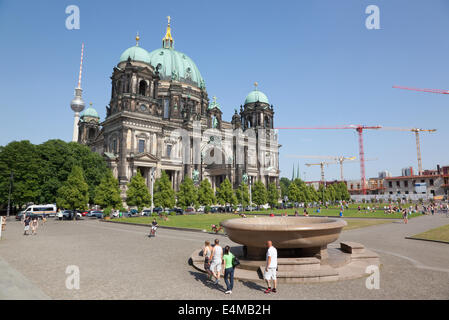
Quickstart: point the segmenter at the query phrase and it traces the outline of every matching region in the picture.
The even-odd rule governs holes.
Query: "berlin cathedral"
[[[277,133],[273,128],[274,110],[266,95],[257,89],[257,82],[254,90],[249,93],[239,111],[235,109],[231,122],[223,121],[221,108],[215,97],[209,99],[204,80],[198,68],[191,58],[179,51],[175,50],[169,18],[166,33],[162,40],[162,47],[150,52],[139,46],[139,36],[136,37],[136,45],[127,49],[121,54],[119,62],[113,69],[111,79],[112,85],[110,102],[106,109],[106,118],[102,123],[98,114],[91,105],[80,114],[76,133],[78,142],[86,145],[105,158],[114,175],[118,179],[123,198],[125,197],[126,185],[137,172],[141,173],[150,189],[152,179],[160,177],[163,170],[167,173],[175,191],[179,190],[180,184],[186,176],[192,178],[197,186],[202,179],[209,179],[214,191],[227,177],[235,189],[242,181],[251,185],[258,179],[266,185],[274,182],[279,188],[279,147]],[[195,158],[195,140],[200,142],[197,145],[201,155]],[[237,131],[243,133],[244,138],[240,139],[232,133]],[[181,131],[186,133],[182,137],[173,133]],[[216,161],[206,161],[207,156],[212,157]],[[245,135],[249,131],[253,132],[253,136]],[[238,156],[238,149],[243,151]]]

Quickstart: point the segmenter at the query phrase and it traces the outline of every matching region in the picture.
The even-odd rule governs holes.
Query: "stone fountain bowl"
[[[347,224],[345,220],[322,217],[258,217],[256,218],[238,218],[222,221],[220,224],[225,230],[229,238],[235,242],[253,248],[264,248],[267,240],[271,240],[276,248],[284,249],[303,248],[311,248],[318,247],[325,248],[328,244],[337,240],[341,231]]]

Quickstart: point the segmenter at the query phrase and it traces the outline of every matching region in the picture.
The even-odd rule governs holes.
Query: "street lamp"
[[[153,213],[154,206],[153,197],[154,181],[154,177],[155,169],[156,168],[152,167],[150,169],[150,175],[151,191],[151,213]]]
[[[9,219],[10,213],[10,204],[11,196],[12,186],[13,176],[13,172],[11,171],[10,179],[9,192],[8,198],[7,215],[7,219]]]
[[[252,211],[252,176],[249,176],[249,194],[250,200],[249,198],[250,202],[249,200],[250,204],[250,211]]]

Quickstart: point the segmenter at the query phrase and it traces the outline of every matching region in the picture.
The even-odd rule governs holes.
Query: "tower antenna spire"
[[[71,108],[74,112],[74,123],[73,128],[72,141],[77,142],[78,140],[78,125],[80,112],[84,110],[85,106],[85,104],[82,98],[81,79],[82,75],[83,55],[84,47],[84,43],[82,43],[81,58],[79,76],[78,81],[78,85],[75,89],[75,96],[72,100],[70,104]]]
[[[82,43],[81,54],[80,67],[78,83],[78,87],[76,88],[81,89],[81,85],[82,71],[83,59],[84,43]]]

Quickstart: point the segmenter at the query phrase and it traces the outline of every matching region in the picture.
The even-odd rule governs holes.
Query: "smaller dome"
[[[247,96],[245,100],[245,105],[251,103],[260,102],[264,103],[269,104],[269,101],[266,95],[262,92],[257,90],[252,90]]]
[[[150,64],[150,57],[148,51],[136,45],[127,49],[121,54],[120,58],[120,62],[122,62],[127,61],[129,56],[133,61],[138,61]]]
[[[81,117],[82,119],[86,117],[90,117],[100,119],[100,118],[96,110],[90,106],[81,114]]]

